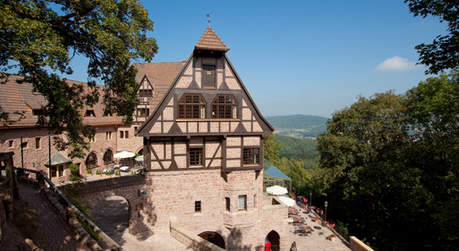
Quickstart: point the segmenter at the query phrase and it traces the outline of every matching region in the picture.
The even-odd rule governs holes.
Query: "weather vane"
[[[206,16],[208,20],[208,27],[210,27],[211,26],[210,13],[207,13]]]

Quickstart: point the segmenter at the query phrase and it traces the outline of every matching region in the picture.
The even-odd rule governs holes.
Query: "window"
[[[36,149],[40,149],[40,137],[36,137],[35,140],[35,147]]]
[[[26,141],[21,143],[21,148],[26,149],[28,145],[28,142]]]
[[[95,135],[92,135],[94,136],[89,137],[89,141],[90,143],[94,143],[95,141]]]
[[[212,104],[212,118],[225,118],[230,119],[228,118],[236,119],[237,117],[237,105],[235,99],[233,95],[217,95]]]
[[[203,160],[203,149],[201,148],[190,148],[189,151],[189,157],[190,165],[203,165],[202,162],[203,164],[202,158]]]
[[[107,110],[104,110],[104,112],[103,116],[105,117],[109,116],[110,118],[112,116],[112,112]]]
[[[229,211],[230,211],[230,198],[229,197],[225,197],[226,210]]]
[[[255,193],[253,197],[253,204],[255,209],[257,207],[256,203],[257,205],[257,197]]]
[[[137,126],[134,126],[134,131],[137,132],[138,128]]]
[[[123,130],[125,131],[120,131],[120,138],[127,138],[125,139],[129,138],[129,131],[127,130]]]
[[[32,109],[33,116],[34,115],[36,116],[43,115],[43,113],[44,113],[42,109]]]
[[[138,108],[137,110],[137,114],[138,116],[147,117],[149,114],[149,108]]]
[[[51,166],[53,167],[50,167],[50,176],[53,177],[57,177],[57,168],[55,166]]]
[[[111,140],[112,138],[112,132],[106,132],[106,140]]]
[[[211,64],[203,64],[202,67],[202,84],[203,88],[211,88],[215,89],[216,87],[216,66]]]
[[[14,146],[14,140],[9,140],[8,143],[8,147],[11,148]]]
[[[238,210],[246,210],[247,208],[247,196],[245,195],[239,195],[238,198]]]
[[[182,97],[179,101],[178,114],[178,118],[191,118],[200,119],[198,118],[204,119],[206,114],[205,110],[206,104],[204,100],[201,95],[197,94],[186,94],[182,96]]]
[[[113,162],[113,151],[111,149],[107,149],[103,156],[103,160],[105,165],[109,164]]]
[[[58,177],[62,177],[63,175],[63,167],[64,166],[60,165],[58,167]]]
[[[141,89],[140,91],[139,89],[139,97],[152,97],[153,95],[153,94],[152,90],[145,89]]]
[[[243,164],[259,164],[260,162],[260,149],[258,148],[244,148],[243,151]]]
[[[86,110],[85,115],[83,116],[88,117],[95,117],[95,113],[94,110]]]
[[[195,212],[201,212],[201,201],[195,201]]]

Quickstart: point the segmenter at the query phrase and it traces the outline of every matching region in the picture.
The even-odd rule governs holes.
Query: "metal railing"
[[[71,211],[81,224],[83,223],[87,225],[90,229],[100,237],[100,239],[95,238],[92,233],[90,233],[85,229],[86,232],[104,249],[117,250],[121,250],[120,245],[116,242],[104,232],[77,207],[73,204],[49,178],[41,171],[34,170],[22,168],[16,168],[16,173],[18,178],[24,176],[26,172],[35,174],[39,187],[44,187],[46,182],[48,189],[53,192],[58,196],[59,200],[58,200],[66,210],[67,213],[66,218],[68,222],[69,218],[69,212]]]

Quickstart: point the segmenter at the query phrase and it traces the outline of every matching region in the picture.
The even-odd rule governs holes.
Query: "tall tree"
[[[430,15],[440,17],[440,21],[448,24],[448,35],[438,35],[431,44],[420,44],[415,47],[420,55],[420,63],[425,64],[428,68],[425,73],[437,74],[443,70],[452,69],[457,69],[459,65],[459,23],[458,19],[459,15],[459,1],[455,0],[404,0],[408,5],[411,12],[416,16],[420,16],[424,18]]]
[[[361,98],[348,108],[336,113],[329,122],[327,134],[318,137],[318,150],[320,154],[320,166],[323,170],[322,189],[327,196],[331,216],[348,223],[350,232],[364,239],[377,249],[386,250],[432,249],[451,250],[458,244],[459,222],[459,212],[456,207],[459,203],[459,160],[459,85],[456,75],[430,78],[408,91],[406,95],[396,95],[392,93],[376,94],[369,99]]]
[[[57,134],[66,129],[68,141],[64,144],[72,148],[72,157],[83,157],[83,151],[88,145],[86,138],[93,135],[91,128],[83,124],[80,111],[86,105],[90,106],[98,101],[100,93],[96,87],[96,80],[101,80],[106,86],[103,94],[107,112],[113,112],[124,117],[126,122],[131,121],[133,112],[137,103],[136,96],[138,85],[134,80],[136,72],[131,65],[131,60],[142,59],[150,61],[158,49],[155,39],[147,37],[147,32],[153,30],[153,23],[148,17],[148,13],[140,4],[138,0],[102,0],[98,1],[82,0],[0,0],[0,71],[13,72],[24,76],[23,80],[32,83],[35,91],[42,93],[48,101],[40,122]],[[70,84],[55,73],[72,74],[70,63],[74,55],[82,55],[90,60],[87,68],[89,91],[83,91],[81,86]],[[4,82],[8,74],[0,74]]]

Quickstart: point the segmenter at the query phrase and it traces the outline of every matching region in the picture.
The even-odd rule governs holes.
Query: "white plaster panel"
[[[211,164],[210,167],[221,167],[221,160],[219,159],[214,159]]]
[[[175,160],[178,168],[186,168],[186,156],[175,156]]]
[[[230,131],[233,132],[235,131],[240,122],[230,122]]]
[[[256,136],[251,136],[253,137],[244,137],[244,142],[243,140],[244,146],[260,146],[260,137]]]
[[[240,162],[241,164],[240,160],[227,160],[226,162],[226,166],[229,167],[240,167]]]
[[[166,159],[171,159],[172,148],[171,147],[171,143],[166,143]]]
[[[177,83],[176,88],[187,88],[189,87],[192,80],[192,77],[186,76],[182,76]]]
[[[242,122],[243,125],[247,132],[251,132],[251,122]]]
[[[174,144],[174,148],[175,154],[186,154],[186,144],[181,142],[175,142]]]
[[[223,132],[229,132],[229,122],[221,122],[220,127],[220,131]]]
[[[241,144],[241,137],[227,137],[227,146],[240,146]]]
[[[159,159],[164,159],[164,147],[163,143],[152,143],[151,145],[152,147]],[[152,152],[152,159],[154,158],[154,154]]]
[[[197,122],[188,122],[188,133],[197,133]]]
[[[177,124],[183,133],[187,133],[186,127],[186,123],[184,122],[181,122],[177,123]]]
[[[174,113],[174,109],[171,107],[168,107],[164,108],[162,115],[163,113],[163,120],[173,120]]]
[[[168,169],[170,167],[171,163],[171,161],[162,161],[162,163],[165,169]]]
[[[213,156],[218,148],[220,144],[216,142],[206,142],[206,148],[205,153],[206,151],[206,157],[209,158],[213,157]],[[221,157],[220,148],[216,155],[216,157]]]
[[[245,98],[242,98],[242,105],[243,107],[247,107],[247,103],[245,102]]]
[[[242,119],[245,120],[251,120],[252,118],[252,113],[250,109],[248,108],[243,108],[242,111]]]
[[[161,169],[161,167],[158,161],[151,161],[151,169],[156,169],[154,170]]]
[[[174,97],[171,97],[169,102],[168,103],[169,106],[173,106],[174,104]]]
[[[229,89],[236,90],[237,90],[241,89],[239,84],[237,80],[234,78],[226,78],[225,81]]]
[[[208,127],[207,129],[208,125],[207,127],[208,123],[206,122],[199,122],[199,132],[201,133],[208,132]]]
[[[239,148],[227,148],[227,156],[225,157],[230,158],[240,158],[241,154],[241,149]]]
[[[218,122],[211,122],[210,125],[210,132],[218,132],[219,130],[219,126]]]
[[[263,131],[261,127],[257,121],[255,121],[251,122],[253,123],[253,131],[256,132],[261,132]]]
[[[188,75],[192,75],[192,62],[190,62],[186,68],[184,72],[184,74]]]
[[[164,129],[163,133],[168,133],[173,124],[173,122],[163,122],[163,131]]]
[[[150,130],[150,133],[161,133],[161,122],[155,122]]]

